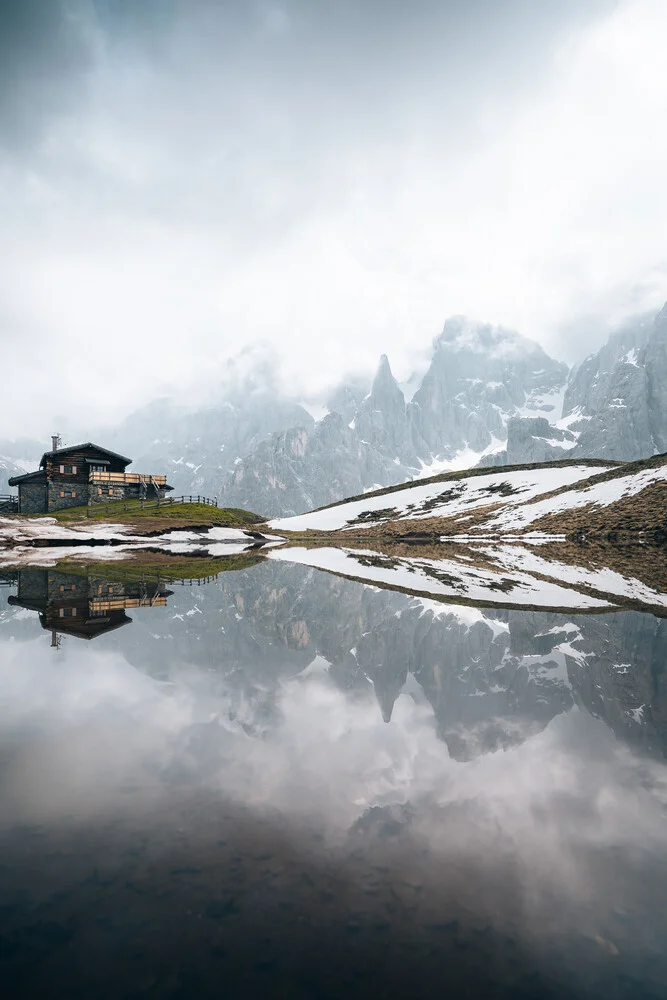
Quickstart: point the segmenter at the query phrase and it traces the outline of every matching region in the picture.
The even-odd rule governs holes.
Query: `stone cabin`
[[[42,456],[39,470],[9,479],[9,485],[19,487],[19,514],[49,513],[65,508],[126,499],[163,499],[172,488],[166,484],[166,476],[126,472],[131,459],[89,442],[84,444],[55,448]]]
[[[98,577],[67,574],[52,569],[28,568],[18,572],[18,594],[8,596],[8,604],[39,612],[41,627],[52,633],[52,644],[56,646],[55,636],[62,634],[89,640],[130,623],[133,619],[125,613],[129,609],[150,606],[164,607],[172,592],[159,580],[136,582],[114,582]]]

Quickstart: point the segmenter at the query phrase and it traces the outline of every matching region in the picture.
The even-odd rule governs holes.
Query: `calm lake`
[[[362,583],[305,565],[253,556],[206,580],[143,578],[109,568],[0,570],[0,964],[3,997],[121,998],[282,997],[303,1000],[344,997],[661,998],[667,996],[667,624],[650,613],[593,606],[563,611],[506,609],[475,604],[447,604]]]

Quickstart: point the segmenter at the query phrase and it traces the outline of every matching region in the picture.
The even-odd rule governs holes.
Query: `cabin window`
[[[76,608],[67,607],[60,609],[60,617],[76,617]]]
[[[77,470],[77,466],[69,465],[60,465],[60,474],[76,474]]]
[[[103,465],[96,465],[94,464],[90,466],[91,471],[96,472],[104,472],[105,470],[105,466]]]
[[[109,487],[98,488],[98,495],[113,496],[113,488]]]
[[[72,591],[77,589],[76,584],[70,583],[71,584],[66,584],[60,585],[60,591]]]
[[[64,491],[60,491],[60,497],[65,498],[75,498],[76,496],[76,492],[71,490],[62,490]]]

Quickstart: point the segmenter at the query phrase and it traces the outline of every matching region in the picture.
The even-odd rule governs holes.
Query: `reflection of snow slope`
[[[277,519],[268,523],[276,530],[299,531],[311,529],[329,531],[363,525],[367,526],[391,519],[421,520],[436,517],[458,517],[464,522],[469,512],[485,507],[501,504],[511,510],[544,494],[606,472],[604,468],[582,464],[574,466],[558,466],[512,471],[502,471],[453,480],[433,482],[386,492],[380,495],[339,504],[335,506],[295,517]],[[379,513],[376,519],[371,515],[375,512]]]
[[[544,559],[531,549],[517,544],[483,547],[484,555],[504,569],[511,570],[520,569],[524,571],[533,572],[555,579],[562,583],[587,587],[599,592],[642,602],[646,604],[667,606],[667,595],[659,592],[636,579],[623,576],[608,568],[598,569],[591,569]]]
[[[385,557],[374,552],[332,548],[305,549],[301,548],[280,548],[271,551],[270,558],[304,564],[346,576],[418,593],[474,601],[489,605],[525,605],[543,608],[577,608],[586,609],[612,607],[609,602],[583,594],[554,582],[538,580],[526,572],[500,567],[498,572],[474,567],[453,559],[434,560],[430,559]]]

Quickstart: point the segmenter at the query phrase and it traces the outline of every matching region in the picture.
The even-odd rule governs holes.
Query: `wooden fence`
[[[122,501],[110,501],[113,505],[112,513],[121,512],[128,512],[168,507],[177,504],[194,503],[203,504],[217,508],[218,506],[217,498],[213,499],[198,495],[184,495],[177,497],[169,497],[154,499],[134,499]],[[87,506],[87,517],[91,517],[91,510],[95,512],[92,516],[101,517],[105,516],[106,501]]]
[[[19,509],[19,504],[18,495],[0,495],[0,513],[18,513]]]

